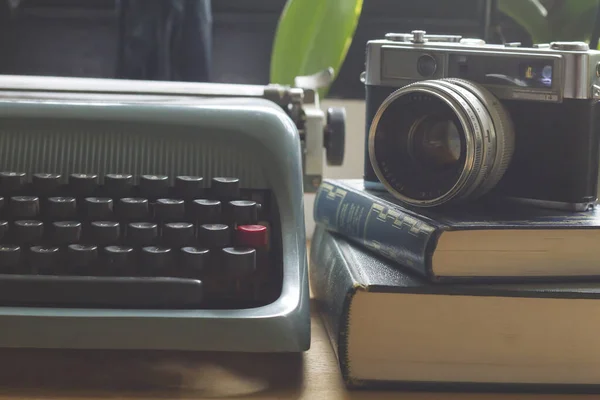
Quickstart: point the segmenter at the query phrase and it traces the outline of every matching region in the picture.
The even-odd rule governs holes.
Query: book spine
[[[358,283],[351,273],[352,265],[344,257],[332,235],[328,234],[322,226],[316,226],[310,248],[310,266],[309,270],[312,295],[318,307],[324,326],[337,358],[344,379],[347,383],[350,378],[350,367],[347,349],[350,307],[352,302],[352,298],[356,292]]]
[[[438,228],[398,208],[391,204],[364,191],[358,191],[332,181],[324,181],[317,190],[314,206],[314,219],[317,224],[321,224],[331,231],[339,233],[349,239],[366,247],[377,254],[411,269],[422,275],[429,276],[431,256]]]

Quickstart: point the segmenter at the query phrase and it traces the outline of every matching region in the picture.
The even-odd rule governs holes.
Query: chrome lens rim
[[[475,87],[472,91],[468,84],[460,84],[457,80],[447,79],[441,79],[416,82],[396,90],[386,98],[379,108],[372,121],[368,135],[368,147],[369,159],[376,175],[387,191],[403,203],[413,206],[422,207],[432,207],[451,202],[459,202],[474,195],[479,196],[491,189],[490,180],[497,182],[497,175],[501,175],[504,171],[497,167],[499,158],[498,151],[504,149],[497,147],[497,136],[505,134],[497,131],[496,126],[500,125],[496,113],[490,113],[489,106],[485,105],[487,99],[474,89],[486,89]],[[376,154],[376,136],[381,119],[390,105],[403,96],[416,93],[432,96],[444,102],[455,115],[460,123],[466,147],[466,156],[462,170],[458,178],[451,188],[444,193],[437,197],[428,199],[417,199],[406,196],[398,190],[387,180],[380,167],[380,163]],[[491,178],[490,173],[495,174]]]

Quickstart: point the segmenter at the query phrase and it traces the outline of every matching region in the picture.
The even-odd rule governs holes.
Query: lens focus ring
[[[486,89],[470,82],[454,79],[443,79],[416,82],[395,91],[382,103],[373,119],[369,132],[368,143],[369,159],[378,178],[388,191],[402,202],[412,206],[429,207],[471,199],[481,196],[495,186],[504,173],[512,155],[514,144],[514,135],[512,123],[502,104]],[[428,135],[428,143],[432,148],[444,146],[436,133],[430,134],[422,129],[431,129],[432,123],[421,129],[412,129],[419,121],[436,118],[447,119],[455,124],[460,132],[463,154],[458,162],[446,169],[434,170],[427,165],[419,165],[408,157],[412,145],[403,143],[425,141],[422,137]],[[399,155],[388,149],[395,147],[408,150]]]

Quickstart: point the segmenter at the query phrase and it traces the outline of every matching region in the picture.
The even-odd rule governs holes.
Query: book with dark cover
[[[600,284],[588,283],[574,284],[434,284],[404,268],[398,268],[387,260],[317,225],[311,242],[309,271],[312,292],[341,368],[344,380],[349,388],[400,388],[436,390],[467,390],[600,391],[600,336],[597,329],[600,324]]]
[[[507,280],[571,278],[599,278],[600,272],[600,212],[597,208],[590,211],[578,212],[563,211],[489,201],[466,204],[460,207],[412,208],[403,207],[387,192],[366,190],[361,179],[330,179],[323,182],[316,194],[314,206],[314,220],[328,229],[341,234],[374,252],[433,280]]]

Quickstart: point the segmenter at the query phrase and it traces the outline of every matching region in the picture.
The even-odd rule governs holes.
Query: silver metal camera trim
[[[401,87],[416,80],[428,80],[416,73],[411,77],[387,79],[383,74],[383,51],[415,51],[437,55],[440,62],[439,69],[443,74],[437,78],[453,77],[447,75],[447,60],[449,54],[483,54],[500,57],[509,56],[529,59],[535,58],[556,60],[553,81],[553,89],[549,90],[542,89],[508,88],[504,86],[479,83],[500,98],[560,102],[565,98],[576,99],[597,99],[600,94],[594,87],[600,82],[600,50],[564,50],[560,48],[573,48],[573,42],[557,42],[546,45],[537,45],[533,47],[519,47],[494,44],[486,44],[479,40],[465,39],[457,40],[455,35],[424,35],[424,42],[416,42],[409,38],[415,34],[387,34],[388,39],[374,40],[367,42],[367,55],[365,75],[365,85]],[[397,36],[398,40],[390,39]]]
[[[463,135],[466,142],[466,151],[465,162],[460,175],[455,184],[444,195],[433,199],[421,200],[410,198],[397,191],[385,178],[379,166],[379,162],[375,158],[375,138],[380,119],[389,106],[398,98],[415,90],[413,87],[406,86],[399,89],[385,99],[374,116],[369,130],[368,141],[368,147],[369,159],[376,175],[385,189],[395,197],[407,204],[422,207],[432,207],[444,203],[446,198],[452,198],[463,189],[472,175],[475,164],[474,138],[478,138],[476,135]],[[449,92],[448,87],[430,86],[432,87],[418,88],[419,92],[426,93],[439,99],[445,102],[458,118],[464,131],[469,132],[470,119],[465,118],[463,111],[450,102],[447,98],[440,95],[439,92]],[[482,133],[479,138],[483,138]],[[473,130],[477,129],[475,126]]]

